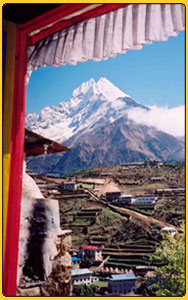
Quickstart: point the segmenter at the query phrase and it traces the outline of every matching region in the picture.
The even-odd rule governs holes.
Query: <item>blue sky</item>
[[[176,38],[170,38],[165,42],[155,42],[150,45],[145,45],[142,50],[129,50],[126,54],[120,55],[106,61],[96,62],[89,61],[85,63],[79,63],[75,66],[68,65],[61,67],[49,67],[38,69],[32,73],[27,89],[27,96],[26,113],[33,112],[39,113],[45,106],[52,105],[58,105],[59,102],[69,100],[72,94],[73,90],[79,86],[83,82],[93,78],[97,81],[101,77],[105,77],[135,100],[145,105],[167,106],[170,108],[185,104],[185,33],[180,33]]]

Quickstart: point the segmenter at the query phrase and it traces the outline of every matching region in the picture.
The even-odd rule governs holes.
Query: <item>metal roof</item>
[[[82,260],[80,258],[76,257],[71,257],[72,261],[73,262]]]
[[[71,275],[73,276],[80,275],[88,274],[92,274],[93,272],[86,268],[82,269],[76,269],[71,271]]]
[[[129,198],[134,196],[131,194],[124,194],[124,193],[120,195],[120,198]]]
[[[177,230],[173,227],[169,227],[168,226],[164,227],[160,230],[164,231],[162,230],[167,230],[171,231],[171,230],[175,231]]]
[[[84,250],[100,250],[102,249],[97,246],[88,245],[87,247],[87,245],[83,245],[82,247],[81,245],[81,249]]]
[[[133,274],[116,274],[118,275],[114,274],[116,275],[111,275],[110,277],[106,278],[111,281],[122,280],[127,280],[136,279],[135,275]]]

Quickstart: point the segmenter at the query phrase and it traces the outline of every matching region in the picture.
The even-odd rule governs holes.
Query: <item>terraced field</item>
[[[99,196],[93,188],[97,186],[96,178],[105,181],[100,175],[102,173],[113,173],[112,179],[117,183],[120,189],[126,193],[139,194],[155,193],[157,188],[168,188],[172,186],[171,180],[167,179],[172,176],[177,178],[176,186],[184,187],[185,183],[185,170],[183,164],[173,164],[168,163],[159,168],[151,168],[124,170],[119,166],[102,168],[95,170],[84,171],[79,173],[79,181],[82,188],[71,192],[65,192],[56,194],[55,198],[59,200],[60,214],[60,221],[62,229],[72,229],[72,246],[75,251],[82,245],[96,245],[102,247],[103,258],[107,260],[104,267],[109,269],[120,268],[135,268],[138,266],[150,266],[150,256],[155,250],[155,246],[158,241],[151,233],[151,229],[157,227],[163,227],[167,225],[173,225],[178,227],[180,222],[185,219],[185,195],[160,196],[155,209],[139,208],[118,207],[106,202],[104,195]],[[155,183],[150,181],[151,176],[161,176],[165,177],[165,182]],[[160,262],[154,262],[154,265],[160,265]],[[128,184],[131,179],[132,185]],[[91,183],[87,183],[89,178]],[[54,182],[51,178],[49,182]],[[98,190],[102,185],[98,185]],[[61,183],[58,180],[57,184]],[[92,175],[94,177],[92,182]]]
[[[105,260],[109,255],[108,261],[104,264],[104,268],[128,268],[135,267],[139,265],[148,266],[150,263],[150,255],[155,249],[155,241],[138,223],[134,218],[130,220],[129,216],[123,212],[119,213],[102,203],[95,202],[90,196],[90,198],[80,199],[72,199],[72,206],[71,204],[71,200],[60,202],[61,211],[64,211],[64,218],[61,217],[61,227],[65,226],[73,231],[72,236],[74,250],[83,244],[96,245],[103,248],[102,255]],[[64,209],[65,204],[71,206],[72,210]],[[62,222],[66,220],[66,223]]]
[[[104,258],[108,256],[110,257],[106,263],[105,262],[105,267],[111,267],[128,268],[135,267],[139,265],[145,266],[149,266],[151,264],[150,259],[150,254],[154,252],[155,251],[155,247],[153,243],[151,241],[150,245],[148,240],[147,245],[135,243],[131,245],[131,244],[118,245],[117,244],[118,248],[116,247],[104,248],[102,252]]]

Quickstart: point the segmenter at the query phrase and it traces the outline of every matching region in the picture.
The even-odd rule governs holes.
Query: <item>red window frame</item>
[[[22,182],[22,177],[24,153],[25,121],[26,91],[27,52],[27,46],[32,45],[49,35],[84,20],[92,18],[128,5],[129,4],[105,4],[93,10],[93,13],[89,12],[75,18],[71,21],[57,21],[61,18],[74,12],[79,9],[86,7],[93,4],[63,4],[35,18],[28,22],[17,26],[16,33],[15,71],[14,80],[14,88],[13,107],[11,141],[11,149],[9,187],[6,228],[6,233],[4,257],[3,272],[3,294],[6,296],[15,296],[17,289],[17,276],[18,254],[20,219],[21,202]],[[46,29],[31,37],[28,35],[32,32],[54,22],[56,22],[50,29]]]

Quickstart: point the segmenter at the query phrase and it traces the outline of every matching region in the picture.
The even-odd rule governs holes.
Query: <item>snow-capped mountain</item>
[[[26,127],[31,130],[43,135],[44,136],[55,140],[59,142],[63,142],[79,132],[83,134],[89,133],[102,125],[111,123],[113,122],[125,114],[126,110],[132,107],[139,107],[145,110],[149,109],[133,101],[130,96],[126,94],[105,78],[100,78],[97,83],[93,78],[88,81],[81,84],[78,88],[73,91],[71,99],[67,102],[60,102],[58,106],[49,106],[44,108],[39,115],[32,113],[28,114],[26,118]]]
[[[132,110],[151,111],[148,107],[139,104],[105,78],[100,78],[97,82],[93,79],[83,83],[73,91],[71,99],[67,102],[60,102],[58,106],[50,106],[43,109],[40,114],[32,113],[28,114],[26,118],[26,126],[27,128],[51,139],[67,145],[72,150],[69,152],[46,156],[41,156],[27,159],[27,167],[32,171],[41,173],[58,173],[62,175],[66,175],[79,170],[98,166],[119,164],[125,162],[145,160],[184,160],[184,142],[173,136],[158,130],[154,127],[138,124],[129,117]]]
[[[89,81],[81,83],[81,86],[74,90],[73,95],[74,98],[78,97],[83,94],[87,95],[91,100],[93,96],[94,97],[104,97],[104,100],[111,101],[112,101],[120,97],[130,97],[130,96],[126,94],[118,88],[108,80],[107,79],[102,77],[102,78],[99,79],[97,83],[96,83],[94,79],[92,77]]]

